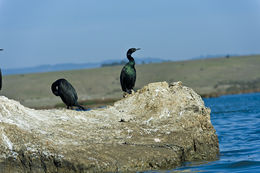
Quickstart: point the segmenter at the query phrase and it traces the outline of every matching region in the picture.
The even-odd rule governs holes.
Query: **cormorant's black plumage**
[[[0,71],[0,91],[2,88],[2,77],[1,68]],[[2,47],[1,49],[0,47],[0,51],[3,51]]]
[[[123,68],[120,75],[120,79],[121,87],[123,91],[129,93],[130,95],[132,91],[131,91],[134,87],[135,86],[136,76],[135,61],[133,57],[130,55],[136,51],[141,49],[139,48],[132,48],[127,51],[127,57],[129,61]]]
[[[2,77],[1,68],[0,71],[0,91],[2,88]]]
[[[51,89],[54,95],[59,96],[61,97],[62,101],[66,104],[68,109],[73,106],[75,106],[82,110],[85,110],[85,108],[79,105],[77,101],[78,99],[78,97],[76,91],[72,85],[65,79],[58,79],[52,84]]]

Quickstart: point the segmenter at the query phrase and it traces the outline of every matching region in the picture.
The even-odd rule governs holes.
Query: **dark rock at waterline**
[[[169,84],[165,82],[159,82],[150,84],[114,104],[103,109],[87,111],[76,111],[63,109],[41,110],[36,110],[24,107],[19,103],[2,96],[0,98],[0,171],[5,172],[112,172],[118,171],[122,172],[163,169],[169,169],[178,166],[185,161],[200,160],[213,160],[217,158],[219,151],[218,139],[210,120],[210,109],[205,107],[202,98],[188,87],[182,86],[180,82]]]

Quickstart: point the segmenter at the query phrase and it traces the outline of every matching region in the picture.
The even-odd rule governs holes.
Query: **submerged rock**
[[[169,169],[178,166],[185,161],[202,160],[213,160],[217,158],[219,152],[218,139],[210,120],[210,109],[205,107],[202,98],[188,87],[182,86],[180,82],[169,84],[165,82],[158,82],[149,84],[136,92],[117,102],[112,106],[102,109],[81,112],[64,109],[40,110],[36,110],[24,107],[19,102],[0,96],[0,169],[4,172],[117,172],[140,171],[154,169]]]

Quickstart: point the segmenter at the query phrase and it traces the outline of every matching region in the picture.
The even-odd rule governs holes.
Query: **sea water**
[[[255,93],[251,94],[245,94],[221,96],[222,97],[214,98],[204,99],[205,105],[211,109],[211,121],[215,129],[219,139],[220,155],[218,160],[210,162],[190,162],[184,163],[184,165],[178,168],[166,171],[160,171],[163,172],[251,172],[260,173],[260,93]]]

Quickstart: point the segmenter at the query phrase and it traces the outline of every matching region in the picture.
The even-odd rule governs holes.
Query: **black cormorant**
[[[0,70],[0,91],[2,87],[2,77],[1,68]],[[0,51],[3,51],[2,47],[1,49],[0,47]]]
[[[85,110],[85,108],[79,105],[77,101],[78,99],[78,97],[76,91],[72,85],[65,79],[58,79],[52,84],[51,89],[54,95],[59,96],[60,96],[63,102],[67,105],[67,109],[68,109],[73,106],[75,106],[82,110]]]
[[[136,51],[141,49],[139,48],[130,48],[127,52],[127,57],[129,61],[123,68],[120,75],[120,79],[121,87],[123,91],[128,93],[131,94],[132,90],[134,87],[136,79],[136,75],[135,62],[134,58],[130,55]]]
[[[2,77],[1,68],[0,70],[0,91],[2,87]]]

